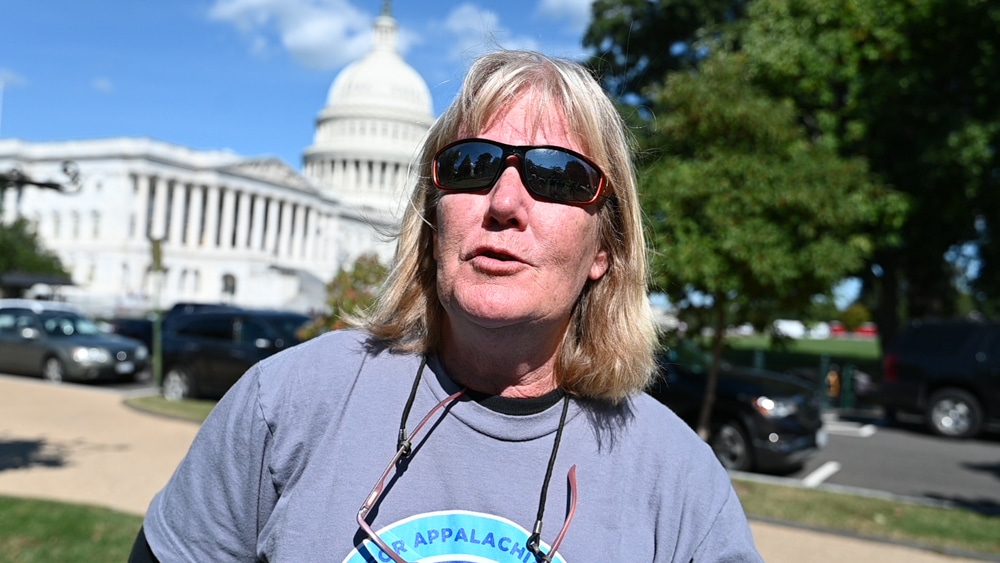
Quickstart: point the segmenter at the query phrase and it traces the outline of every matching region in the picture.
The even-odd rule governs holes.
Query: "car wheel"
[[[42,376],[44,380],[54,383],[60,383],[64,381],[65,375],[65,367],[61,360],[55,357],[49,357],[45,359],[42,368]]]
[[[712,434],[710,445],[721,463],[727,470],[746,471],[752,468],[752,460],[751,443],[746,433],[738,422],[728,421],[719,425]]]
[[[165,399],[175,401],[190,398],[192,394],[191,379],[189,374],[184,368],[178,367],[173,367],[167,371],[164,377],[163,384],[163,395]]]
[[[931,431],[937,435],[954,438],[969,438],[978,434],[982,420],[982,409],[977,399],[965,390],[949,388],[940,390],[932,394],[927,407],[927,422]]]

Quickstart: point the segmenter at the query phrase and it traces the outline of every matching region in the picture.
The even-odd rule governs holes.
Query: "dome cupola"
[[[421,76],[398,53],[398,26],[390,11],[390,2],[386,1],[381,14],[375,19],[373,47],[365,56],[344,68],[334,80],[329,90],[325,106],[318,115],[313,144],[304,152],[304,173],[322,185],[328,194],[353,207],[367,209],[366,214],[391,213],[397,209],[407,186],[409,165],[434,119],[430,90]]]

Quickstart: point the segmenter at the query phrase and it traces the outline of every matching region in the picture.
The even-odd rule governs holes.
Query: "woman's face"
[[[438,294],[453,330],[460,331],[464,327],[504,328],[527,323],[546,323],[559,330],[566,327],[572,309],[587,280],[598,280],[608,268],[608,254],[599,246],[597,204],[582,207],[536,199],[525,188],[515,167],[508,166],[491,189],[478,192],[446,192],[441,196],[434,239],[434,254],[437,264]],[[561,112],[553,112],[538,120],[534,111],[538,106],[529,94],[496,117],[486,129],[469,135],[514,145],[555,145],[582,152],[582,148],[569,133],[566,121]]]

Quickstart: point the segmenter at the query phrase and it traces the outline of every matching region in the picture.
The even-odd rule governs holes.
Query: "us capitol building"
[[[396,21],[385,11],[376,19],[374,47],[367,55],[343,69],[331,84],[326,103],[317,118],[313,144],[305,149],[301,172],[276,158],[250,158],[223,151],[201,151],[145,138],[121,138],[34,143],[0,138],[0,170],[17,170],[32,178],[64,179],[63,162],[72,161],[79,167],[79,191],[69,194],[30,185],[1,191],[0,220],[8,223],[21,216],[33,222],[43,245],[57,254],[72,278],[73,285],[58,288],[58,296],[96,315],[137,314],[182,301],[223,302],[252,307],[308,311],[325,309],[326,285],[341,266],[350,267],[358,256],[374,252],[387,265],[395,248],[385,235],[397,225],[412,182],[410,164],[434,118],[428,84],[398,54]],[[163,272],[153,271],[153,244],[159,246]]]

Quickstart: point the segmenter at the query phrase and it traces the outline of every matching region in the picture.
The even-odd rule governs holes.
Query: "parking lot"
[[[840,417],[829,412],[825,417],[824,426],[829,436],[829,443],[800,470],[786,477],[800,480],[804,486],[845,487],[967,507],[989,514],[1000,514],[1000,435],[988,433],[976,439],[958,440],[933,436],[916,420],[890,425],[880,419],[859,417]]]

